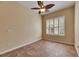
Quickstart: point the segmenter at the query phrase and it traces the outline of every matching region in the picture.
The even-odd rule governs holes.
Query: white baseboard
[[[14,47],[10,49],[8,49],[4,51],[0,52],[0,55],[4,54],[8,52],[10,52],[17,49],[22,47],[33,43],[37,41],[41,40],[40,38],[39,40],[35,40],[31,42],[20,45],[16,47]]]

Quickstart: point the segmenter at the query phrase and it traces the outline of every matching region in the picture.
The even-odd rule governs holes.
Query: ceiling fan
[[[47,10],[53,7],[54,6],[56,5],[54,4],[49,4],[45,6],[43,2],[44,1],[37,1],[37,3],[39,7],[30,8],[34,10],[39,10],[39,14],[42,13],[49,11]]]

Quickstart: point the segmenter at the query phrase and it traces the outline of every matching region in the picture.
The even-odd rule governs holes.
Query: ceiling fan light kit
[[[39,10],[42,12],[45,12],[46,9],[44,8]]]
[[[43,2],[44,1],[37,1],[39,7],[31,8],[31,9],[35,10],[39,10],[39,14],[49,11],[47,10],[51,8],[56,5],[52,4],[49,4],[45,6]]]

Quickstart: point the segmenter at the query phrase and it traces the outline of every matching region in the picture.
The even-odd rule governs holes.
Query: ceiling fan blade
[[[36,7],[34,8],[30,8],[33,9],[39,10],[41,8]]]
[[[44,5],[43,6],[43,1],[37,1],[38,5],[42,8]]]
[[[49,4],[44,7],[47,9],[49,9],[53,7],[54,6],[56,5],[54,4]]]

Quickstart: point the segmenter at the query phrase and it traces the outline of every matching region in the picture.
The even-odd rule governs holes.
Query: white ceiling
[[[46,13],[45,14],[57,11],[62,9],[65,8],[69,7],[74,5],[76,3],[73,1],[44,1],[44,5],[46,5],[52,3],[50,4],[55,4],[55,6],[48,10],[50,11]],[[19,3],[29,8],[38,7],[37,2],[35,1],[20,1]],[[38,11],[34,10],[35,13],[38,13]]]

